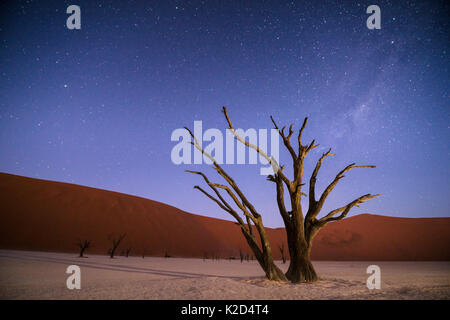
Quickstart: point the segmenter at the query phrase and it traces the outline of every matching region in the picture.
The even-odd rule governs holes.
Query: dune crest
[[[77,248],[75,244],[78,238],[92,240],[93,246],[87,253],[105,254],[110,244],[107,239],[111,233],[117,234],[126,232],[127,236],[118,252],[128,247],[132,248],[131,254],[160,256],[197,257],[220,255],[223,259],[232,256],[239,258],[239,248],[248,253],[247,245],[239,229],[233,222],[191,214],[166,204],[151,200],[110,191],[70,184],[23,177],[0,172],[0,210],[1,214],[0,235],[0,248],[65,252],[76,252]],[[312,254],[314,260],[450,260],[450,218],[401,218],[367,214],[363,214],[328,224],[315,238]],[[278,245],[286,241],[283,228],[267,229],[275,258],[280,259]]]

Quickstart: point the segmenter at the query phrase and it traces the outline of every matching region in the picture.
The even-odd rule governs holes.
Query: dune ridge
[[[105,254],[109,246],[108,235],[127,232],[127,235],[117,253],[130,246],[132,255],[162,256],[166,254],[179,257],[198,257],[218,255],[222,258],[233,256],[238,258],[240,249],[246,252],[250,252],[238,226],[230,221],[196,215],[156,201],[120,193],[65,183],[29,178],[0,172],[0,248],[7,249],[65,252],[78,252],[75,243],[78,238],[92,240],[93,246],[86,253]],[[312,254],[313,260],[369,260],[416,261],[423,260],[450,261],[450,218],[403,218],[366,214],[362,214],[331,223],[321,230],[315,239]],[[284,230],[280,228],[268,228],[267,232],[271,241],[275,258],[280,259],[278,247],[282,242],[286,243]]]

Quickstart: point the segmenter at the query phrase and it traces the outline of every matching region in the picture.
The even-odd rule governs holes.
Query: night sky
[[[430,217],[449,216],[450,192],[449,23],[449,5],[439,1],[235,1],[104,1],[2,1],[0,24],[0,172],[72,183],[136,195],[170,204],[189,212],[227,219],[232,218],[192,187],[203,182],[200,177],[184,173],[185,169],[202,170],[215,182],[224,182],[208,165],[174,165],[169,157],[175,143],[170,140],[172,130],[186,126],[193,127],[194,120],[203,120],[203,128],[227,128],[220,108],[225,104],[236,128],[272,129],[269,115],[273,115],[281,126],[295,122],[297,131],[306,115],[310,118],[304,136],[305,143],[314,139],[321,145],[309,154],[305,166],[306,179],[319,156],[331,146],[336,156],[325,160],[318,178],[318,191],[322,191],[340,169],[351,163],[377,165],[377,169],[356,169],[346,174],[329,198],[323,212],[339,207],[366,193],[384,194],[353,210],[350,215],[366,212],[401,217]],[[223,165],[263,215],[265,225],[282,226],[275,199],[275,185],[259,174],[260,165]],[[376,3],[381,9],[381,30],[369,30],[366,26],[366,7]],[[81,30],[68,30],[66,9],[71,3],[81,7]],[[282,150],[280,162],[289,167],[291,158]]]

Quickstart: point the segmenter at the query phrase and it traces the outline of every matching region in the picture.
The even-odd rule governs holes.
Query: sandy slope
[[[108,235],[112,233],[118,234],[124,232],[129,233],[118,252],[126,247],[132,247],[132,253],[140,255],[145,251],[146,255],[161,256],[166,252],[172,256],[183,257],[202,257],[204,253],[220,255],[224,257],[237,256],[240,248],[245,250],[247,246],[238,227],[233,222],[191,214],[162,203],[146,199],[118,193],[70,184],[40,180],[0,173],[0,248],[64,252],[73,252],[77,250],[74,244],[77,238],[92,240],[94,245],[89,252],[103,254],[109,249]],[[450,260],[450,218],[397,218],[364,214],[328,224],[316,237],[313,248],[312,257],[317,260]],[[280,256],[277,246],[285,239],[284,229],[269,229],[268,233],[272,244],[275,257],[279,260]]]
[[[313,262],[321,278],[317,283],[293,285],[288,283],[275,283],[264,280],[260,267],[254,262],[245,262],[221,260],[216,261],[197,259],[171,258],[154,258],[121,257],[112,260],[104,256],[89,255],[89,258],[77,258],[72,254],[0,250],[0,299],[450,299],[450,262],[341,262],[319,261]],[[81,290],[67,290],[65,269],[73,263],[81,267]],[[381,269],[381,290],[368,290],[366,286],[366,269],[369,264],[378,264]]]

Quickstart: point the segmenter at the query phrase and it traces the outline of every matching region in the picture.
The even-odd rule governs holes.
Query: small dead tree
[[[274,126],[281,138],[292,159],[293,179],[291,180],[283,173],[284,166],[279,166],[275,159],[267,155],[265,151],[241,137],[234,128],[228,115],[226,107],[222,107],[222,111],[228,124],[228,128],[239,142],[243,143],[248,149],[253,149],[271,165],[274,173],[267,176],[267,180],[275,183],[277,205],[285,226],[290,259],[290,264],[286,275],[274,264],[270,243],[263,224],[261,215],[249,201],[235,182],[209,153],[204,150],[193,133],[185,126],[192,139],[190,143],[212,162],[214,168],[220,176],[224,178],[228,185],[224,185],[211,182],[203,172],[187,171],[201,176],[214,193],[216,197],[198,186],[194,186],[235,219],[258,262],[265,272],[268,279],[273,280],[289,280],[294,283],[303,281],[310,282],[317,280],[317,275],[311,262],[310,257],[313,239],[320,229],[330,222],[344,219],[352,208],[379,195],[366,194],[341,207],[331,211],[321,218],[318,216],[328,196],[340,180],[344,177],[344,173],[356,168],[376,168],[372,165],[358,166],[352,163],[339,172],[334,179],[325,189],[317,201],[315,187],[318,173],[324,159],[331,155],[331,149],[324,153],[317,162],[309,180],[309,196],[302,191],[304,160],[310,151],[318,146],[314,140],[308,144],[302,144],[302,134],[309,118],[305,118],[297,136],[298,145],[296,151],[291,143],[291,138],[293,134],[293,122],[289,127],[289,132],[285,133],[285,127],[280,129],[274,119],[270,117]],[[224,190],[230,197],[245,217],[246,223],[237,212],[223,197],[219,190]],[[304,216],[301,204],[302,196],[308,196],[309,200],[308,210]],[[290,208],[285,206],[285,191],[287,189]],[[252,225],[253,224],[259,237],[260,245],[256,240]]]
[[[91,240],[85,240],[83,241],[80,239],[79,238],[76,244],[79,248],[80,250],[79,257],[84,257],[84,254],[85,250],[91,247]]]
[[[128,259],[130,252],[131,254],[131,249],[133,248],[130,247],[128,248],[126,248],[125,253],[125,257],[127,257]]]
[[[240,262],[242,263],[244,259],[244,254],[240,248],[239,250]]]
[[[107,238],[111,241],[112,246],[108,251],[109,254],[111,259],[113,259],[115,254],[116,250],[120,244],[122,240],[126,237],[126,233],[122,234],[120,234],[117,238],[113,235],[111,235]]]
[[[285,250],[284,245],[284,244],[283,241],[281,245],[279,245],[279,249],[280,251],[283,264],[287,263],[286,262],[286,258],[284,248]]]

